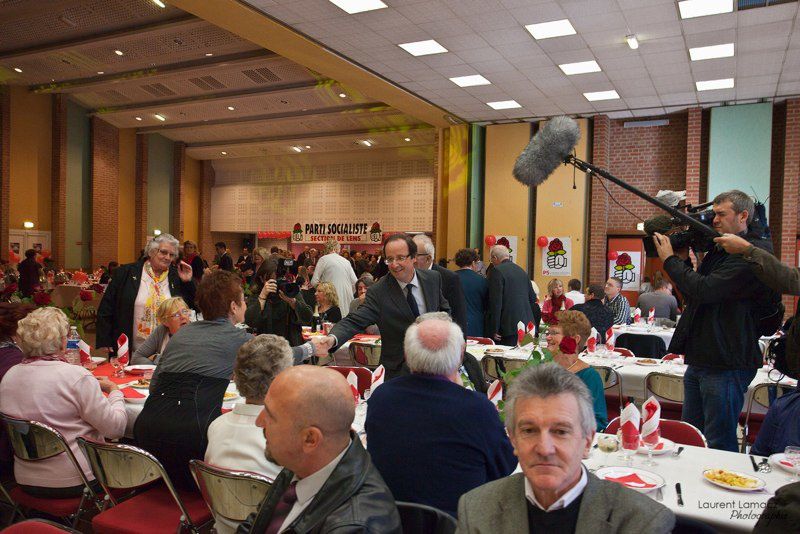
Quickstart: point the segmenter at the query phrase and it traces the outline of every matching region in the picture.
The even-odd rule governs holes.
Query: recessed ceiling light
[[[727,79],[722,79],[702,81],[696,81],[696,87],[698,91],[714,90],[719,89],[729,89],[734,87],[734,78],[725,78]]]
[[[208,52],[204,54],[206,55],[204,56],[208,57],[212,57],[214,54],[212,52]]]
[[[369,140],[362,140],[361,143],[362,144],[367,147],[370,147],[374,144]]]
[[[508,101],[503,101],[489,102],[486,104],[496,110],[511,109],[523,107],[519,103],[514,100],[506,100]]]
[[[309,145],[305,145],[306,150],[307,149],[311,149],[311,146]]]
[[[230,111],[234,111],[235,109],[235,107],[233,106],[227,106],[227,109]]]
[[[466,76],[454,77],[448,79],[460,87],[469,87],[473,86],[488,85],[492,83],[481,75],[468,75]]]
[[[635,35],[628,35],[627,37],[626,35],[626,40],[629,47],[634,50],[638,49],[639,45],[638,39],[637,39]]]
[[[21,68],[17,67],[15,67],[12,69],[18,73],[22,73],[23,72]]]
[[[427,40],[400,44],[398,46],[402,48],[414,56],[420,56],[433,54],[446,53],[448,50],[444,48],[441,44],[434,40]]]
[[[135,120],[140,121],[144,120],[141,118],[143,117],[138,116],[137,117],[136,115]]]
[[[349,14],[353,14],[368,11],[386,8],[388,7],[385,3],[380,0],[331,0],[329,1]]]
[[[161,0],[152,0],[154,4],[161,8],[165,8],[166,7],[165,3]]]
[[[302,151],[302,149],[298,146],[292,146],[291,149],[298,153]]]
[[[103,71],[97,71],[98,76],[99,75],[102,75],[106,73]]]
[[[154,114],[154,117],[160,121],[166,121],[166,117],[160,114]]]
[[[227,152],[225,151],[221,151],[221,155],[227,155]]]
[[[600,72],[601,68],[596,61],[592,60],[590,61],[578,62],[559,65],[559,68],[567,75],[573,75],[596,72]]]
[[[685,19],[723,13],[728,13],[733,11],[733,0],[685,0],[678,2],[681,18]]]
[[[339,93],[338,97],[339,96],[341,98],[345,98],[347,97],[346,93]]]
[[[532,35],[536,40],[576,34],[576,31],[568,19],[563,19],[549,22],[526,25],[525,27]]]
[[[698,61],[710,59],[729,57],[734,56],[734,42],[725,44],[701,47],[691,48],[689,50],[690,56],[692,61]]]
[[[404,140],[406,142],[410,142],[411,140],[411,138],[409,137],[405,137]]]
[[[618,94],[615,90],[610,90],[606,91],[602,91],[583,93],[584,97],[589,101],[595,101],[616,99],[620,98]]]
[[[115,52],[114,53],[119,56],[123,56],[124,54],[124,52],[118,49],[113,51]]]

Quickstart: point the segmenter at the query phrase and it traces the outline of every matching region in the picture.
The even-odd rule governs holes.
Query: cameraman
[[[284,292],[278,289],[279,282],[276,278],[277,264],[274,260],[265,260],[266,266],[264,273],[264,279],[256,282],[263,285],[256,299],[250,299],[245,315],[245,321],[247,325],[255,329],[258,334],[274,334],[286,338],[291,346],[296,346],[304,343],[302,336],[302,324],[311,321],[313,313],[311,309],[304,301],[302,295],[299,291],[292,297],[287,296]]]
[[[710,447],[737,452],[737,422],[743,406],[744,395],[763,361],[758,343],[760,310],[775,295],[755,277],[747,262],[740,256],[730,254],[715,246],[705,255],[696,272],[687,263],[688,249],[675,253],[667,236],[655,233],[654,240],[665,269],[685,299],[687,304],[669,347],[670,352],[684,354],[688,368],[684,376],[684,399],[682,419],[700,429],[706,437]],[[754,213],[754,203],[749,196],[737,189],[717,195],[713,202],[713,226],[719,232],[745,236]],[[771,247],[769,242],[759,241],[759,245]]]

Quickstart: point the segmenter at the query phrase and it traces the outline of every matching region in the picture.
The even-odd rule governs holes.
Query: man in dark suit
[[[244,246],[242,249],[242,253],[238,259],[236,266],[243,273],[249,270],[253,270],[254,266],[252,256],[248,247]]]
[[[612,327],[614,323],[614,313],[602,302],[605,295],[603,286],[598,284],[592,284],[587,289],[586,298],[585,303],[573,306],[572,310],[581,312],[586,315],[590,322],[591,326],[597,330],[600,336],[600,342],[605,344],[605,335],[608,329]]]
[[[228,252],[226,244],[223,242],[217,242],[215,246],[218,258],[217,264],[219,269],[228,271],[232,272],[234,267],[232,258],[229,252]]]
[[[450,307],[442,292],[441,276],[433,271],[415,269],[414,264],[417,248],[411,237],[403,233],[393,235],[386,240],[383,252],[390,274],[382,278],[369,289],[364,302],[356,311],[349,314],[334,326],[329,337],[335,349],[372,324],[378,325],[381,335],[381,364],[385,366],[387,379],[408,373],[403,350],[405,330],[423,313],[441,311],[450,313]]]
[[[466,302],[460,278],[456,273],[435,263],[435,248],[430,237],[424,234],[418,234],[413,238],[417,248],[417,255],[415,261],[415,267],[419,270],[432,270],[438,272],[442,278],[442,293],[450,306],[452,319],[461,329],[465,336],[467,331],[467,317]]]
[[[502,245],[495,245],[490,252],[490,259],[493,266],[488,277],[489,285],[489,305],[487,313],[487,325],[486,334],[502,344],[513,346],[517,345],[517,324],[521,321],[526,325],[532,321],[537,328],[541,317],[541,312],[536,304],[536,296],[527,273],[520,267],[511,261],[508,248]]]

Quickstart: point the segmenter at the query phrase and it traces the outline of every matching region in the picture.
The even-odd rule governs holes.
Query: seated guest
[[[421,316],[422,321],[411,325],[405,333],[404,351],[411,374],[388,381],[374,391],[369,401],[365,428],[368,438],[368,449],[373,461],[397,500],[413,502],[435,507],[455,516],[458,499],[464,493],[487,482],[506,476],[514,470],[516,461],[496,409],[486,396],[463,388],[459,373],[465,346],[460,328],[454,322],[435,317]]]
[[[557,279],[552,279],[547,285],[548,294],[542,306],[542,316],[544,321],[549,323],[557,311],[570,309],[574,305],[573,301],[564,295],[563,283]]]
[[[603,286],[598,284],[594,284],[587,287],[586,299],[584,304],[578,304],[572,307],[571,311],[579,311],[588,317],[591,327],[596,329],[600,336],[600,342],[605,344],[605,334],[609,328],[613,326],[614,322],[614,316],[610,309],[602,302],[605,295]]]
[[[672,293],[672,286],[668,281],[661,278],[656,275],[652,291],[640,295],[638,301],[637,306],[641,309],[643,317],[647,317],[649,309],[654,308],[655,314],[655,318],[668,319],[672,321],[676,321],[678,312],[678,301]]]
[[[356,281],[356,291],[355,298],[351,301],[348,314],[354,312],[365,301],[367,289],[375,283],[373,277],[367,273]]]
[[[784,485],[777,490],[775,495],[768,500],[753,530],[753,534],[781,534],[798,530],[797,526],[800,522],[800,481]]]
[[[567,298],[571,299],[574,304],[581,304],[585,302],[585,296],[581,291],[582,285],[580,280],[576,279],[571,279],[568,283],[568,289],[569,291],[565,294]]]
[[[16,303],[0,303],[0,382],[11,368],[22,361],[24,355],[17,343],[17,332],[18,322],[35,309],[32,305]],[[4,425],[0,425],[0,472],[10,472],[12,468],[13,456],[7,438]]]
[[[585,348],[586,340],[591,334],[591,326],[586,316],[578,311],[571,310],[556,312],[556,322],[551,324],[546,336],[549,350],[553,353],[554,361],[567,370],[578,376],[587,387],[592,397],[597,430],[602,431],[608,423],[603,381],[597,371],[586,363],[579,359],[578,354]]]
[[[157,363],[167,344],[173,335],[184,326],[189,323],[190,311],[183,299],[179,297],[173,297],[162,302],[159,306],[156,316],[160,324],[154,329],[149,337],[136,349],[131,360],[131,365],[137,365]]]
[[[245,398],[245,403],[237,403],[231,412],[222,415],[213,421],[208,429],[208,447],[205,454],[205,461],[215,466],[233,470],[255,472],[274,480],[282,468],[267,459],[264,454],[266,443],[263,432],[256,426],[256,418],[263,409],[263,400],[269,387],[276,375],[293,364],[291,348],[285,339],[279,336],[262,334],[248,341],[240,347],[234,365],[234,381],[240,395]],[[234,533],[238,523],[217,515],[215,528],[217,533]]]
[[[621,325],[626,325],[631,323],[630,305],[626,297],[621,293],[623,286],[623,281],[617,277],[613,277],[608,279],[604,287],[604,292],[605,296],[604,303],[612,313],[614,317],[614,324]]]
[[[288,297],[283,291],[279,291],[276,283],[277,275],[277,264],[272,260],[266,260],[262,265],[265,278],[257,297],[251,297],[245,316],[245,323],[260,334],[272,334],[284,337],[292,347],[303,344],[302,331],[302,324],[312,321],[312,310],[306,303],[301,292],[293,297]]]
[[[339,306],[338,294],[333,284],[329,282],[321,282],[316,287],[315,295],[317,306],[317,311],[322,322],[326,322],[337,323],[343,318]]]
[[[487,279],[480,275],[479,257],[475,250],[466,248],[458,251],[455,256],[455,262],[458,267],[456,274],[460,278],[466,304],[466,314],[467,328],[466,335],[472,337],[485,337],[485,316],[488,305],[488,284]]]
[[[800,390],[784,395],[774,400],[770,406],[751,450],[752,455],[769,456],[775,453],[782,453],[787,446],[800,446]]]
[[[458,506],[458,533],[492,533],[503,534],[535,532],[549,533],[604,532],[619,534],[657,534],[670,532],[675,524],[674,514],[666,507],[650,498],[616,483],[599,479],[583,467],[581,460],[589,454],[595,432],[591,397],[583,382],[554,363],[526,367],[511,383],[505,407],[505,423],[523,472],[484,485],[462,496]]]
[[[127,422],[124,399],[116,384],[105,378],[97,378],[81,366],[68,364],[65,355],[69,323],[65,314],[56,307],[43,307],[32,312],[20,320],[17,327],[17,336],[25,358],[7,372],[0,383],[0,412],[12,417],[37,421],[53,427],[62,434],[88,479],[94,481],[87,459],[79,449],[76,438],[82,435],[101,442],[106,438],[119,438],[124,434]],[[14,459],[15,480],[26,493],[46,498],[64,498],[81,496],[84,487],[80,478],[66,454],[59,454],[49,459],[33,462]]]
[[[351,532],[400,534],[402,530],[394,498],[356,436],[350,432],[355,412],[350,386],[342,375],[332,370],[311,366],[296,366],[281,372],[269,387],[264,402],[264,409],[258,417],[256,424],[263,429],[267,444],[265,454],[268,459],[284,467],[274,482],[257,512],[250,515],[236,532],[258,534],[284,532]]]

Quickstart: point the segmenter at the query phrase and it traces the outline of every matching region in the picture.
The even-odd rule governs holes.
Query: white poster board
[[[548,245],[542,248],[542,276],[563,277],[567,277],[572,275],[571,271],[572,263],[571,237],[555,237],[549,240]]]
[[[618,277],[623,280],[623,291],[638,291],[640,286],[642,273],[641,255],[641,251],[616,251],[618,255],[617,260],[609,260],[609,277]]]
[[[519,256],[518,245],[518,240],[517,236],[503,235],[496,235],[497,239],[496,244],[505,246],[509,249],[510,255],[510,260],[516,264],[515,258]]]

